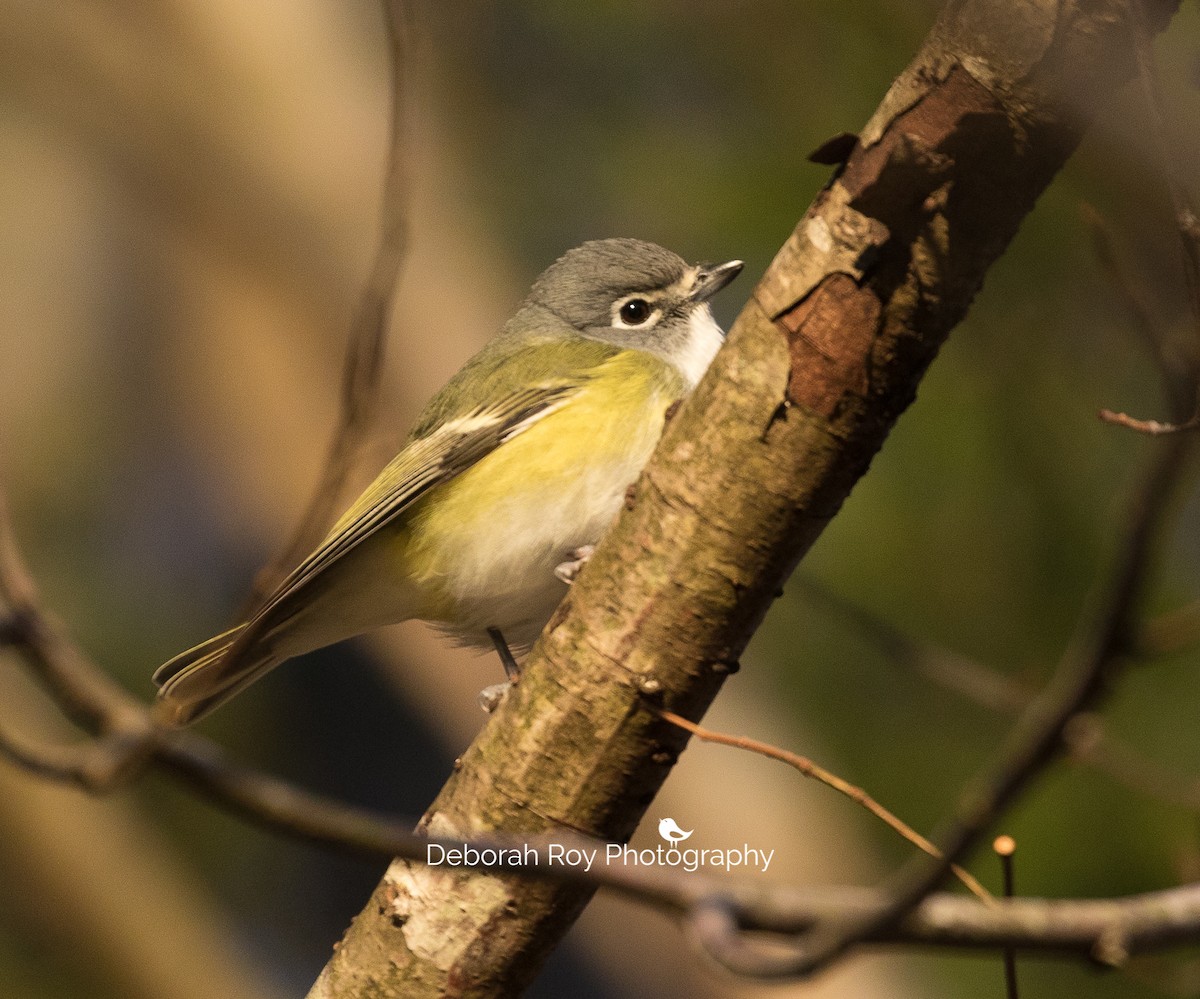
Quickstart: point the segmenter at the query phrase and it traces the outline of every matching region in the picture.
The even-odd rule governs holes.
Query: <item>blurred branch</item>
[[[1084,203],[1080,209],[1080,216],[1091,238],[1094,253],[1110,285],[1124,305],[1133,323],[1137,339],[1149,349],[1150,355],[1161,376],[1171,412],[1185,412],[1192,401],[1192,362],[1187,353],[1171,341],[1152,314],[1144,289],[1137,287],[1119,259],[1114,235],[1108,222],[1092,205]]]
[[[1200,222],[1177,166],[1183,145],[1172,139],[1165,115],[1153,54],[1154,32],[1147,22],[1144,0],[1131,0],[1129,5],[1138,79],[1144,97],[1151,133],[1173,210],[1175,228],[1179,238],[1186,289],[1192,313],[1194,336],[1181,365],[1165,348],[1165,341],[1152,322],[1139,321],[1139,325],[1154,347],[1175,415],[1172,422],[1140,419],[1105,409],[1098,415],[1105,421],[1154,436],[1200,430]],[[1114,266],[1108,268],[1111,275],[1116,275],[1119,269]],[[1125,288],[1126,283],[1118,278],[1114,283]]]
[[[1175,772],[1111,735],[1101,717],[1093,713],[1085,713],[1074,717],[1064,733],[1064,740],[1071,757],[1107,775],[1129,789],[1162,802],[1200,813],[1200,779]]]
[[[812,973],[852,945],[893,925],[941,883],[951,863],[963,858],[1016,795],[1064,751],[1066,734],[1073,719],[1095,708],[1110,690],[1135,643],[1137,609],[1145,588],[1155,545],[1165,525],[1165,517],[1191,452],[1192,436],[1181,434],[1167,438],[1157,449],[1138,484],[1126,518],[1117,559],[1099,585],[1096,606],[1082,618],[1073,643],[1050,682],[1023,711],[996,759],[967,785],[941,833],[932,837],[942,850],[943,859],[929,863],[905,865],[891,880],[888,904],[856,924],[833,928],[816,938],[810,949],[796,958],[792,973]]]
[[[929,855],[937,857],[940,853],[934,845],[870,796],[861,788],[852,784],[806,757],[754,739],[710,730],[670,712],[662,711],[661,715],[665,720],[683,729],[702,741],[741,749],[783,762],[805,776],[822,783],[860,805],[907,841]],[[975,877],[958,865],[952,865],[951,871],[966,888],[983,901],[992,901],[992,896]]]
[[[1200,643],[1200,597],[1179,608],[1159,615],[1147,623],[1140,639],[1140,648],[1146,655],[1167,655]]]
[[[888,659],[984,708],[1004,714],[1017,714],[1028,707],[1036,694],[1030,686],[1003,673],[929,641],[915,637],[869,609],[846,600],[813,580],[803,579],[797,582],[810,602],[823,605],[845,619],[856,632],[876,644]],[[1200,811],[1200,780],[1176,773],[1113,736],[1099,715],[1087,712],[1072,718],[1063,735],[1071,759],[1098,770],[1133,791],[1192,811]],[[1185,641],[1200,642],[1200,601],[1154,619],[1144,628],[1136,646],[1138,655],[1174,651]]]
[[[149,708],[122,690],[104,671],[77,648],[44,609],[14,541],[4,496],[0,491],[0,612],[6,645],[14,649],[49,689],[57,706],[96,738],[76,745],[43,745],[11,733],[6,722],[0,725],[0,755],[31,773],[101,795],[128,781],[152,763],[174,773],[221,806],[278,832],[359,853],[390,856],[398,848],[420,856],[425,841],[413,834],[410,826],[301,790],[282,781],[235,764],[213,742],[191,731],[164,730],[154,725]]]
[[[0,644],[16,648],[68,717],[96,738],[71,746],[43,745],[22,737],[0,724],[0,754],[26,770],[100,794],[131,778],[151,761],[168,767],[224,806],[285,833],[351,849],[373,853],[380,842],[397,843],[398,826],[340,803],[310,795],[273,778],[236,767],[213,743],[190,733],[165,734],[155,724],[148,709],[124,691],[67,637],[66,632],[40,604],[35,586],[20,557],[4,497],[0,491],[0,613]],[[409,177],[406,147],[406,47],[410,30],[406,5],[398,0],[384,2],[392,85],[389,140],[383,192],[380,242],[353,321],[344,366],[339,421],[321,479],[291,542],[259,575],[250,599],[253,604],[318,541],[328,527],[344,481],[362,447],[377,408],[385,336],[398,277],[407,246]]]
[[[1014,713],[1027,706],[1033,694],[1029,687],[995,670],[945,647],[916,638],[879,614],[836,593],[814,579],[803,577],[792,582],[810,603],[823,606],[848,622],[855,632],[873,643],[892,661],[901,664],[912,672],[957,693],[975,703],[997,712]]]
[[[411,29],[410,14],[404,0],[385,0],[381,3],[386,26],[391,85],[389,141],[382,193],[380,240],[353,319],[343,365],[338,421],[319,479],[290,540],[259,572],[236,620],[247,620],[288,572],[321,541],[334,520],[345,482],[359,457],[373,426],[379,402],[384,351],[395,292],[408,246],[411,179],[408,146],[407,76]],[[249,643],[238,642],[226,655],[234,655]]]

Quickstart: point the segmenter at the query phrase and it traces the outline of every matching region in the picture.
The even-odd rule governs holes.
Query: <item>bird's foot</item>
[[[582,568],[590,559],[594,553],[595,545],[586,545],[575,549],[571,553],[571,559],[562,563],[555,567],[554,572],[555,576],[568,585],[572,584]]]
[[[483,688],[478,695],[478,703],[484,712],[490,714],[496,710],[513,685],[513,681],[506,681]]]

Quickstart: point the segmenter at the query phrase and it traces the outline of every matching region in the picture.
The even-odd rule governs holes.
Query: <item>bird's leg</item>
[[[504,668],[508,682],[514,684],[520,680],[520,668],[500,629],[493,627],[487,627],[487,633],[493,644]]]
[[[586,545],[575,549],[570,553],[571,558],[555,567],[554,573],[557,578],[569,585],[573,583],[577,575],[593,554],[595,550],[595,545]]]
[[[479,692],[478,698],[481,708],[489,714],[494,711],[509,688],[520,680],[520,668],[500,629],[488,626],[487,633],[493,644],[504,668],[507,679],[502,683],[490,685]]]

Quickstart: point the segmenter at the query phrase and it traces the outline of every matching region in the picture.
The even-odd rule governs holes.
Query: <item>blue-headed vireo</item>
[[[209,712],[278,664],[295,656],[380,626],[414,618],[432,621],[463,643],[488,646],[500,635],[515,649],[529,648],[561,600],[571,573],[612,521],[659,438],[668,407],[695,387],[724,339],[707,301],[739,273],[742,262],[691,265],[663,247],[632,239],[605,239],[573,248],[543,272],[514,318],[427,405],[401,451],[340,519],[323,542],[281,583],[249,621],[173,658],[156,671],[162,719],[183,725]]]

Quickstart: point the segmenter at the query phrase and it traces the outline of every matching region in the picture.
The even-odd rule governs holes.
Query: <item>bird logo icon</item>
[[[673,843],[679,843],[689,838],[695,830],[683,831],[673,818],[667,817],[660,820],[658,826],[658,830],[661,837],[668,842]]]

